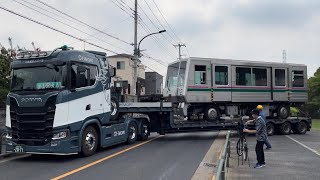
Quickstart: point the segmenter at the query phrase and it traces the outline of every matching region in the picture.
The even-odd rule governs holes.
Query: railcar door
[[[216,64],[212,64],[212,89],[212,93],[211,97],[212,101],[219,102],[230,102],[231,100],[231,65]]]
[[[289,100],[288,91],[289,82],[288,81],[288,68],[282,67],[284,68],[272,68],[272,80],[273,92],[272,90],[273,96],[273,101],[275,102],[282,101],[284,102]]]

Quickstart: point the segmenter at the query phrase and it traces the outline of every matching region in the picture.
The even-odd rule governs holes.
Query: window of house
[[[255,86],[267,86],[267,69],[259,68],[252,68],[252,85]]]
[[[215,66],[215,84],[218,85],[228,85],[228,67],[226,66]]]
[[[292,86],[295,87],[304,87],[304,76],[303,71],[292,71],[292,78],[293,76],[292,82]]]
[[[275,69],[275,86],[286,86],[285,79],[285,69]]]
[[[252,68],[248,68],[236,67],[236,85],[245,86],[252,86],[251,69]]]
[[[197,85],[206,84],[206,66],[204,65],[195,65],[195,84]]]
[[[121,69],[124,70],[125,68],[125,62],[123,61],[118,61],[117,64],[117,69]]]

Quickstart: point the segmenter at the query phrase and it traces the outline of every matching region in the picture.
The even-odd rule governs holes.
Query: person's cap
[[[258,105],[256,108],[259,110],[262,110],[263,108],[263,106],[262,105]]]
[[[258,115],[260,114],[260,113],[259,109],[253,109],[251,112],[252,116],[253,114]]]

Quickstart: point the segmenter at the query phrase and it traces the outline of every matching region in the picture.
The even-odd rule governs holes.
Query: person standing
[[[265,160],[264,152],[263,147],[265,143],[266,137],[267,139],[266,124],[261,116],[259,115],[260,111],[258,109],[254,109],[251,113],[252,113],[252,117],[254,118],[255,124],[255,130],[252,130],[244,129],[243,132],[250,133],[256,133],[257,141],[255,149],[257,158],[257,162],[254,168],[261,168],[265,166],[266,165]]]
[[[263,111],[263,106],[261,105],[259,105],[256,107],[259,111],[259,117],[260,115],[263,119],[265,123],[267,123],[266,118],[266,116],[264,112]],[[265,141],[266,148],[267,150],[272,148],[271,143],[269,141],[268,136]]]

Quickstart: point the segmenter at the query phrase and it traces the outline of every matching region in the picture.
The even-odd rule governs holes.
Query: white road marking
[[[26,155],[21,155],[12,157],[6,158],[2,160],[0,160],[0,164],[3,163],[14,160],[23,158],[31,156],[30,154],[24,154]]]
[[[286,136],[286,137],[292,140],[300,145],[314,153],[319,156],[320,156],[320,153],[317,151],[309,147],[295,139],[287,135]]]

